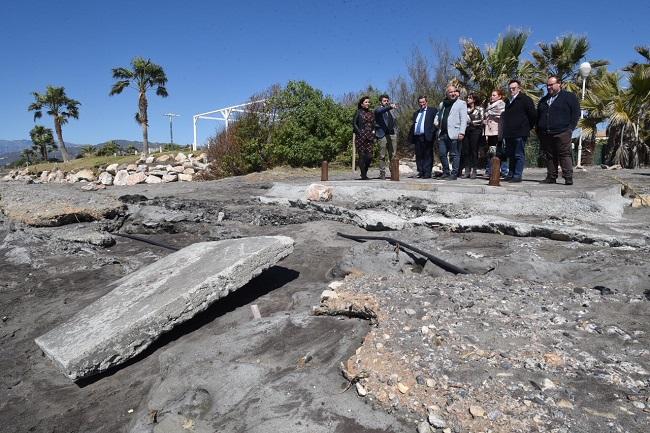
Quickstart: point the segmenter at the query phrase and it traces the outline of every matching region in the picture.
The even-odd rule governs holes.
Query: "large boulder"
[[[127,170],[119,170],[116,174],[114,180],[113,179],[113,184],[117,186],[126,186],[127,184],[127,180],[129,176],[129,174]]]
[[[104,185],[112,185],[113,183],[113,175],[107,171],[105,171],[100,174],[98,178],[99,182]]]
[[[142,183],[144,183],[147,177],[146,173],[141,172],[137,172],[132,174],[131,174],[127,177],[126,181],[126,185],[130,186]]]

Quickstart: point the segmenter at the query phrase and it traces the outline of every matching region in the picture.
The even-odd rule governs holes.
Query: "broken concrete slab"
[[[124,211],[125,207],[118,199],[106,194],[101,193],[89,195],[72,193],[71,190],[79,187],[68,184],[51,184],[47,188],[37,185],[17,185],[2,191],[0,202],[0,209],[9,219],[33,226],[50,227],[114,217]],[[47,202],[47,206],[42,205]]]
[[[44,353],[71,379],[76,380],[102,372],[139,354],[163,333],[188,320],[217,300],[240,288],[264,270],[274,265],[293,251],[293,239],[283,236],[261,236],[194,244],[182,249],[115,282],[116,288],[81,311],[66,322],[34,340]]]
[[[359,226],[369,231],[401,230],[407,226],[408,222],[402,218],[389,212],[377,210],[371,210],[358,210],[350,211],[351,214],[354,215],[353,219]]]
[[[424,199],[437,204],[449,204],[469,215],[481,214],[511,215],[516,216],[529,215],[539,217],[569,218],[598,223],[621,220],[625,207],[630,204],[629,200],[622,197],[620,185],[585,187],[581,190],[568,190],[564,188],[549,189],[546,185],[540,184],[526,185],[525,189],[503,188],[472,184],[452,184],[439,181],[424,183],[413,180],[400,182],[377,182],[366,184],[350,181],[329,181],[322,184],[333,187],[337,192],[331,203],[342,206],[358,202],[360,198],[366,202],[386,202],[395,201],[405,197],[414,197]],[[304,201],[308,185],[299,185],[276,182],[266,194],[266,198],[287,199],[291,202]]]

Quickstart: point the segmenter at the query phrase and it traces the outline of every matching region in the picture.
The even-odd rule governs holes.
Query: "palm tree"
[[[460,76],[459,84],[467,89],[478,93],[484,101],[488,100],[490,93],[497,88],[504,88],[510,79],[517,78],[522,82],[522,87],[529,91],[534,90],[532,65],[528,62],[519,62],[528,38],[528,33],[520,30],[510,30],[505,34],[499,36],[496,45],[488,46],[484,51],[470,39],[462,41],[463,49],[462,56],[453,63]]]
[[[22,159],[26,162],[27,165],[31,164],[36,158],[36,152],[32,149],[28,148],[21,151],[21,155]]]
[[[64,161],[68,161],[70,157],[63,141],[62,126],[68,122],[69,118],[73,118],[78,119],[80,102],[67,97],[65,93],[64,87],[47,86],[45,93],[41,94],[34,92],[32,93],[36,101],[29,105],[28,111],[34,111],[34,120],[42,117],[42,110],[47,107],[47,114],[53,116],[56,134]]]
[[[606,159],[608,163],[617,163],[626,168],[633,168],[650,162],[650,134],[647,129],[650,124],[650,51],[645,47],[637,47],[636,51],[645,59],[645,63],[633,62],[624,69],[627,74],[628,87],[624,88],[620,85],[621,75],[615,72],[608,72],[603,68],[599,68],[586,95],[583,106],[589,112],[589,116],[581,121],[581,125],[587,133],[595,131],[595,124],[604,121],[608,121],[608,142],[604,152]]]
[[[96,150],[94,146],[92,145],[85,145],[80,148],[80,155],[83,157],[87,157],[92,156],[95,154]]]
[[[586,57],[590,47],[587,37],[582,36],[580,37],[569,34],[558,38],[553,43],[546,43],[542,42],[538,44],[540,51],[532,51],[531,54],[534,60],[533,65],[536,71],[536,81],[540,84],[545,84],[548,76],[553,75],[558,76],[560,80],[566,83],[567,89],[575,93],[579,93],[580,87],[579,63]],[[609,64],[607,60],[590,60],[591,68],[597,68]]]
[[[58,149],[54,141],[53,134],[52,130],[41,125],[36,125],[29,133],[31,139],[33,143],[32,149],[40,153],[41,158],[45,161],[49,160],[48,159],[48,152]]]
[[[149,88],[156,87],[156,95],[163,97],[168,97],[168,92],[164,86],[167,82],[167,78],[162,67],[156,64],[152,63],[150,59],[145,59],[141,57],[135,57],[131,63],[131,69],[120,67],[112,69],[113,78],[119,80],[113,84],[109,96],[119,94],[127,87],[132,84],[136,87],[139,95],[138,102],[138,111],[135,115],[136,122],[141,125],[143,134],[143,154],[147,156],[149,152],[148,145],[148,117],[147,112],[148,104],[146,93]]]

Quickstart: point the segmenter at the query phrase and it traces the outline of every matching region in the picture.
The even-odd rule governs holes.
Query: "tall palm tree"
[[[48,152],[55,150],[57,147],[54,141],[53,134],[52,130],[41,125],[36,125],[29,133],[33,144],[32,148],[39,153],[41,157],[44,161],[48,161]]]
[[[140,57],[135,57],[131,62],[131,69],[120,67],[112,69],[113,78],[119,80],[113,84],[109,96],[119,94],[132,83],[139,95],[138,100],[138,111],[135,115],[136,122],[141,125],[143,136],[143,154],[147,156],[149,152],[148,141],[148,113],[147,115],[148,104],[146,93],[148,89],[156,87],[156,95],[163,97],[167,97],[168,93],[166,88],[167,78],[163,68],[147,59]]]
[[[598,70],[587,92],[583,106],[589,113],[588,117],[581,122],[581,127],[585,128],[586,132],[593,131],[596,124],[602,121],[608,121],[608,142],[605,150],[606,160],[610,163],[618,163],[624,167],[631,168],[650,163],[650,134],[647,129],[650,124],[650,51],[645,47],[637,47],[637,51],[645,59],[645,63],[634,62],[623,69],[627,74],[628,87],[624,88],[620,85],[621,75],[615,72],[608,72],[604,70]]]
[[[542,42],[538,44],[540,51],[532,51],[531,54],[534,60],[533,65],[536,72],[536,81],[541,85],[545,84],[548,76],[555,75],[559,77],[561,81],[565,82],[567,89],[575,93],[579,92],[581,83],[579,72],[579,63],[585,59],[590,47],[587,37],[581,36],[576,36],[569,34],[560,37],[551,43],[546,43]],[[597,68],[609,64],[607,60],[590,60],[591,68]]]
[[[28,111],[34,111],[34,120],[42,117],[42,110],[47,107],[47,114],[53,116],[56,134],[64,161],[68,161],[70,157],[63,140],[62,125],[66,124],[70,118],[78,119],[80,102],[74,99],[68,98],[63,87],[47,86],[45,93],[32,92],[36,101],[29,105]]]
[[[532,81],[533,73],[531,62],[521,62],[520,58],[528,38],[528,33],[520,30],[509,30],[506,34],[500,35],[495,45],[491,45],[482,50],[477,44],[470,40],[462,41],[463,51],[460,57],[454,62],[454,66],[460,75],[459,84],[467,89],[478,93],[484,101],[488,100],[490,93],[497,88],[504,88],[510,79],[517,78],[522,82],[522,87],[529,91],[535,89]]]

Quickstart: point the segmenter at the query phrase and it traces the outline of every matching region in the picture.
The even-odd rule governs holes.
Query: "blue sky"
[[[169,141],[169,121],[162,114],[172,112],[182,115],[174,120],[174,142],[192,143],[192,115],[248,101],[249,96],[274,84],[301,79],[335,97],[371,85],[385,90],[390,79],[405,73],[407,60],[416,46],[425,54],[431,52],[429,39],[445,42],[457,54],[460,38],[469,38],[482,45],[492,43],[510,27],[530,30],[527,54],[541,41],[550,42],[560,35],[570,33],[588,36],[592,47],[589,58],[607,58],[616,69],[637,58],[633,46],[650,43],[650,1],[634,0],[574,2],[549,0],[542,2],[504,1],[389,1],[299,0],[275,1],[138,1],[4,0],[1,5],[0,50],[2,61],[0,72],[0,139],[29,139],[28,131],[34,126],[33,115],[25,110],[33,100],[31,91],[43,91],[48,84],[65,87],[68,96],[81,101],[80,118],[63,127],[65,142],[93,144],[113,139],[141,140],[141,130],[133,119],[137,102],[137,92],[127,89],[120,95],[108,97],[112,83],[111,68],[128,65],[133,56],[144,56],[163,66],[168,76],[168,99],[149,94],[150,141]],[[214,121],[199,121],[199,145],[221,125]],[[51,118],[45,116],[38,122],[52,128]]]

